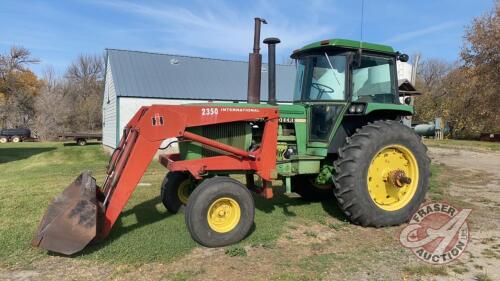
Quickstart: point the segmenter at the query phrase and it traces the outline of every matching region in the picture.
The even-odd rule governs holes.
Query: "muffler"
[[[96,180],[91,176],[89,171],[85,171],[76,178],[74,182],[70,185],[59,195],[55,198],[49,206],[42,220],[32,241],[33,246],[40,247],[53,252],[61,253],[67,255],[71,255],[85,248],[96,236],[99,229],[99,219],[101,211],[101,204],[98,199],[99,189],[96,184]]]

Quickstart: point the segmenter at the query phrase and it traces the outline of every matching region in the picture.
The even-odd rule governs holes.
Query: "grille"
[[[199,134],[207,138],[214,140],[245,150],[247,150],[251,143],[251,131],[250,124],[243,122],[234,122],[230,123],[226,123],[195,127],[187,130],[193,133]],[[180,145],[181,158],[185,159],[191,159],[203,157],[209,157],[227,154],[224,151],[218,150],[207,146],[192,142],[182,143]]]

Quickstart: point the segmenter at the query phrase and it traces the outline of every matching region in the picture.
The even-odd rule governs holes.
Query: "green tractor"
[[[414,107],[400,103],[397,78],[396,61],[408,61],[408,56],[395,51],[389,46],[342,39],[330,39],[310,44],[294,51],[290,58],[295,60],[297,69],[293,104],[278,104],[279,116],[275,178],[283,181],[287,193],[296,193],[306,200],[321,200],[335,197],[346,216],[351,222],[359,225],[377,227],[398,225],[407,221],[423,201],[429,187],[430,163],[425,147],[418,136],[401,122],[402,118],[412,115]],[[205,185],[219,185],[226,181],[234,186],[238,184],[227,177],[235,171],[218,171],[213,173],[208,172],[204,177],[216,179],[203,180],[204,188],[196,188],[200,182],[184,172],[168,172],[161,189],[162,200],[168,211],[177,212],[182,205],[187,205],[186,221],[194,239],[206,246],[220,246],[241,240],[246,234],[253,221],[253,206],[245,214],[237,201],[252,200],[248,194],[235,200],[229,198],[214,207],[208,200],[197,198],[207,189]],[[258,123],[235,122],[191,128],[191,132],[246,150],[251,150],[262,142],[263,129]],[[266,108],[275,106],[275,45],[280,41],[274,37],[263,41],[269,45],[269,95],[268,104],[261,104],[259,100],[260,68],[258,41],[254,44],[254,53],[250,54],[249,95],[247,104],[235,104],[239,107]],[[201,159],[224,153],[197,143],[180,142],[180,160]],[[203,213],[208,213],[208,225],[220,224],[221,228],[213,227],[214,233],[234,234],[223,242],[215,242],[209,228],[197,232],[193,224],[205,220]],[[267,185],[255,187],[253,173],[246,173],[248,189],[260,192],[268,198],[273,196]],[[204,211],[199,211],[201,218],[191,218],[192,209],[201,204]],[[211,217],[211,209],[222,210],[233,215]],[[211,104],[211,106],[223,106],[228,104]],[[237,224],[246,225],[240,229]]]
[[[160,162],[169,170],[161,187],[161,199],[168,210],[175,213],[185,204],[186,225],[194,240],[208,247],[225,246],[239,241],[247,235],[253,224],[255,204],[250,190],[270,199],[273,195],[272,181],[282,180],[288,193],[296,192],[305,200],[336,198],[347,218],[355,224],[377,227],[396,225],[406,222],[422,203],[429,186],[429,159],[426,154],[426,148],[415,133],[401,123],[402,118],[412,114],[413,107],[399,103],[396,60],[406,61],[408,56],[396,52],[389,46],[338,39],[326,40],[313,43],[293,52],[291,57],[296,60],[297,71],[293,104],[276,104],[275,91],[275,47],[280,39],[268,38],[263,41],[269,45],[269,95],[267,104],[260,103],[261,58],[259,45],[260,23],[265,22],[257,17],[255,26],[254,51],[249,58],[248,103],[215,103],[180,105],[155,105],[142,107],[129,122],[118,147],[112,155],[103,187],[99,187],[87,171],[82,173],[49,207],[32,242],[36,246],[56,252],[71,255],[81,250],[93,240],[106,238],[110,232],[147,167],[158,150],[167,146],[166,141],[177,138],[180,153],[160,155]],[[246,186],[229,176],[235,174],[246,175]],[[261,185],[254,183],[255,174],[263,180]]]

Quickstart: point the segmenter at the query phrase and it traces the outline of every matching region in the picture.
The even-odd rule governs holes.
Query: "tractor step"
[[[285,196],[292,199],[300,198],[302,197],[298,194],[294,192],[287,192],[283,193]]]

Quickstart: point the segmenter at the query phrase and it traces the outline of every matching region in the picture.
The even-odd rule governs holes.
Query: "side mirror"
[[[407,62],[409,60],[409,56],[406,54],[399,54],[398,56],[398,60],[402,62]]]
[[[404,102],[406,105],[410,105],[411,103],[411,97],[406,97],[404,98]]]

